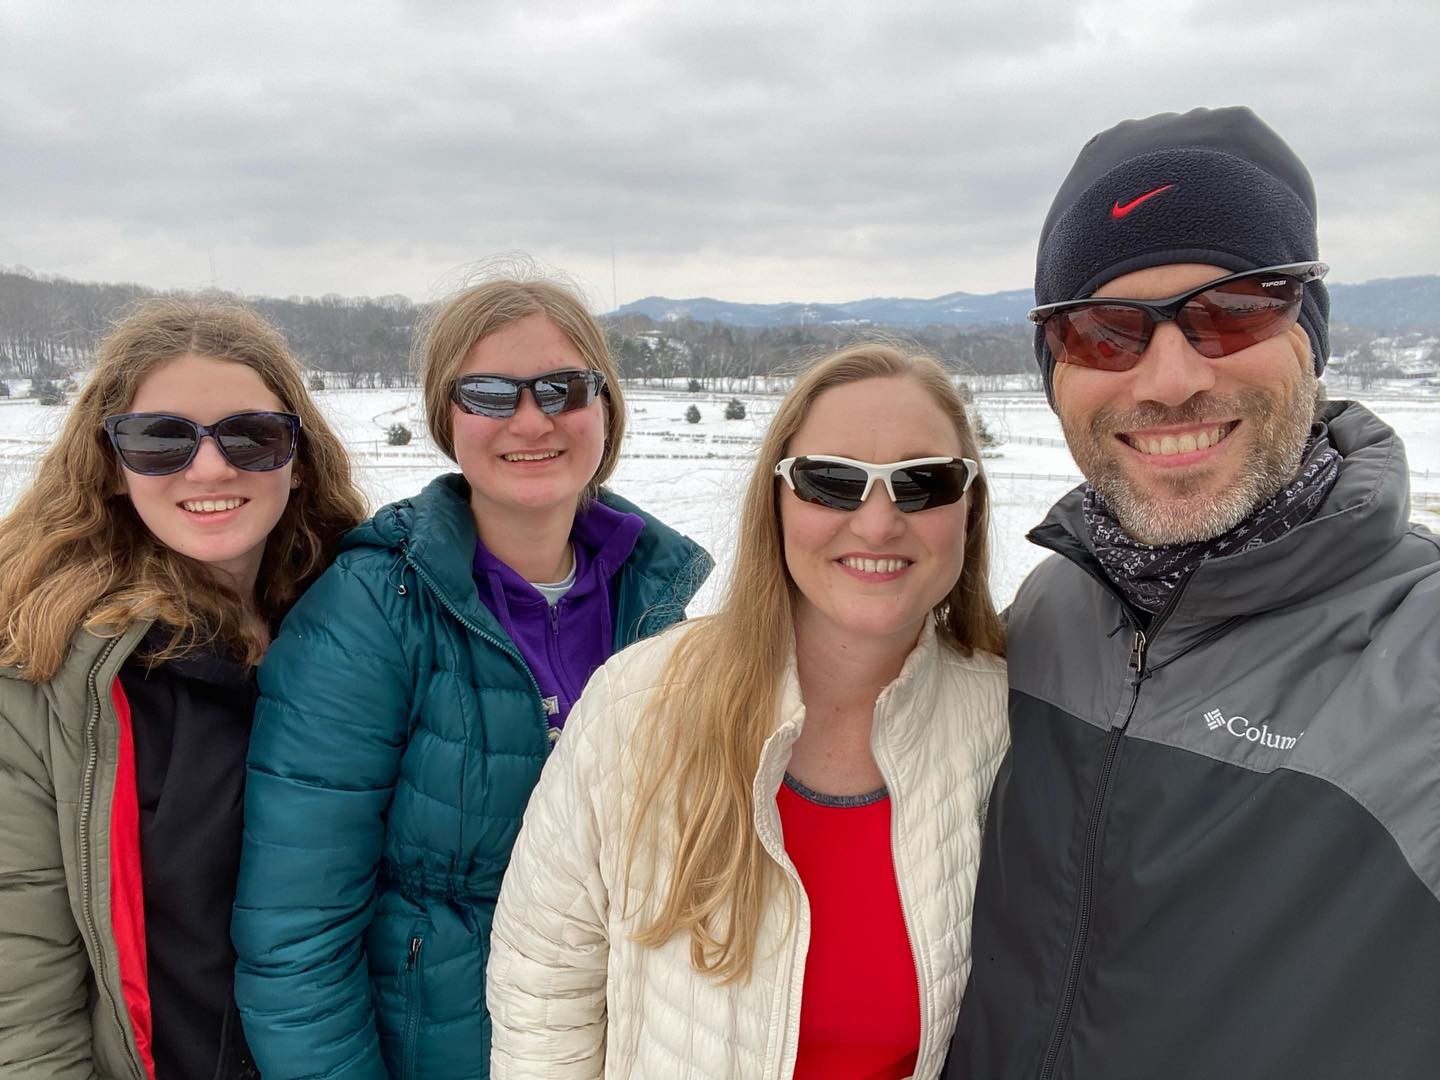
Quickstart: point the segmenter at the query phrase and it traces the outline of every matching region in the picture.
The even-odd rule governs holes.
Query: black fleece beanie
[[[1037,305],[1087,297],[1106,281],[1143,268],[1175,263],[1210,263],[1232,272],[1318,259],[1313,183],[1304,165],[1283,140],[1246,106],[1163,114],[1123,122],[1088,141],[1060,188],[1041,230],[1034,289]],[[1317,375],[1328,360],[1328,294],[1320,280],[1306,284],[1299,322],[1308,335]],[[1034,347],[1052,408],[1054,360],[1037,326]]]

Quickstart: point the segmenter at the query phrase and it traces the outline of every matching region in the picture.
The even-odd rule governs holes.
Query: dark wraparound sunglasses
[[[133,413],[110,416],[103,422],[111,443],[124,466],[136,474],[151,476],[172,474],[188,467],[198,452],[202,438],[212,436],[222,456],[237,469],[255,472],[273,471],[284,466],[294,456],[301,424],[299,416],[287,412],[254,411],[232,414],[211,425],[203,425],[184,417],[160,413]]]
[[[952,504],[961,499],[979,471],[978,463],[968,458],[936,457],[913,459],[887,464],[876,464],[832,455],[809,455],[782,459],[775,467],[774,474],[782,478],[800,500],[842,511],[858,510],[877,481],[881,482],[899,511],[912,513]]]
[[[605,385],[605,375],[597,369],[558,369],[526,379],[487,373],[460,375],[452,385],[451,400],[466,413],[495,418],[511,417],[518,408],[521,392],[528,388],[540,410],[548,416],[583,408],[591,403]]]
[[[1304,284],[1322,279],[1329,267],[1321,262],[1303,262],[1246,271],[1215,279],[1171,298],[1148,300],[1108,297],[1094,297],[1039,306],[1030,311],[1029,319],[1042,327],[1047,345],[1057,361],[1107,371],[1127,371],[1138,363],[1160,321],[1173,321],[1198,353],[1212,359],[1227,356],[1278,335],[1297,322],[1302,304]]]

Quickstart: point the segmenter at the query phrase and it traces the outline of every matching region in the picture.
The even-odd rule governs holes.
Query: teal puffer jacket
[[[477,595],[470,572],[477,537],[462,476],[438,477],[419,496],[387,506],[347,536],[337,561],[292,609],[259,672],[262,693],[249,753],[245,838],[233,929],[239,957],[235,991],[255,1060],[267,1078],[485,1078],[489,1073],[490,1023],[485,1007],[485,970],[494,905],[526,805],[547,756],[547,725],[539,691],[520,654]],[[620,573],[615,620],[616,650],[678,621],[712,564],[701,547],[608,492],[602,502],[646,517],[646,526]]]

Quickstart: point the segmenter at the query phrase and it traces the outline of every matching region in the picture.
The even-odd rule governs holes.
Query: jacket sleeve
[[[405,746],[414,681],[400,643],[378,601],[360,577],[339,562],[327,570],[290,613],[259,671],[260,696],[248,758],[244,841],[232,930],[238,957],[235,990],[249,1046],[266,1080],[301,1077],[388,1080],[379,1042],[363,938],[373,914],[386,819]]]
[[[487,977],[487,1001],[492,1023],[491,1077],[497,1080],[535,1077],[550,1080],[587,1080],[603,1076],[605,1064],[609,894],[601,863],[602,851],[621,844],[612,815],[604,814],[604,802],[620,803],[611,684],[604,666],[593,677],[567,720],[565,731],[532,796],[501,890],[493,927]]]
[[[64,1080],[93,1077],[92,1028],[88,1007],[90,963],[69,902],[56,801],[47,758],[10,716],[0,711],[0,1075],[42,1077]],[[43,708],[38,691],[33,698]]]

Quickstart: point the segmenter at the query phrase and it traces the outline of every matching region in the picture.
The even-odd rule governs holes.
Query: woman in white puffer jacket
[[[532,799],[500,896],[488,973],[494,1077],[893,1080],[939,1074],[968,971],[970,914],[984,804],[1007,741],[1003,636],[987,583],[988,495],[964,404],[938,363],[884,346],[858,346],[825,358],[797,381],[769,427],[744,501],[732,580],[719,612],[621,652],[597,672],[580,700]]]

